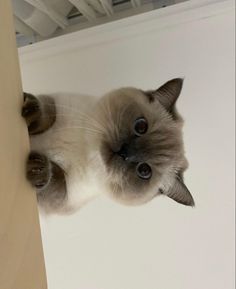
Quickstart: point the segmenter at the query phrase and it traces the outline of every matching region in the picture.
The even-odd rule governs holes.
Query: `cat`
[[[27,162],[27,178],[36,189],[38,204],[45,213],[73,213],[94,197],[104,193],[121,203],[128,205],[139,205],[147,202],[160,195],[166,195],[182,205],[194,206],[194,199],[184,183],[183,174],[189,165],[185,157],[182,132],[183,120],[176,108],[176,102],[182,90],[183,79],[176,78],[168,81],[156,90],[145,91],[131,87],[114,90],[99,98],[82,95],[43,95],[36,97],[28,93],[24,93],[24,103],[22,109],[22,115],[26,121],[30,137],[31,149]]]

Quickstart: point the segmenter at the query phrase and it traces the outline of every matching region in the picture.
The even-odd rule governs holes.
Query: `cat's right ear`
[[[170,80],[164,84],[156,90],[147,92],[147,96],[148,96],[150,101],[152,100],[153,102],[156,98],[161,104],[168,112],[172,112],[172,111],[177,100],[181,92],[183,84],[183,79],[181,78],[177,78]]]

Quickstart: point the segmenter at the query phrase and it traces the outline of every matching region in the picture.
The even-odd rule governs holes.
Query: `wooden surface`
[[[0,289],[43,289],[47,288],[44,262],[36,200],[35,193],[28,184],[25,178],[25,163],[29,149],[29,143],[27,131],[25,123],[20,114],[22,102],[22,92],[18,61],[10,2],[10,0],[0,0],[0,166],[0,273]]]

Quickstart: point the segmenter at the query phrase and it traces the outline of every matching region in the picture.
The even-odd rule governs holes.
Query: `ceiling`
[[[14,16],[16,35],[18,47],[28,45],[39,41],[93,26],[141,13],[179,3],[187,1],[188,0],[12,0]]]

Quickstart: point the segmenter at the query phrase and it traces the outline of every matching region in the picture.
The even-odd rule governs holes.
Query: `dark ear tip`
[[[191,206],[193,208],[197,207],[196,206],[194,199],[191,204],[188,206]]]
[[[175,78],[169,81],[175,83],[181,87],[182,87],[184,80],[184,78]]]
[[[175,78],[170,80],[165,84],[168,85],[174,89],[176,94],[177,94],[178,97],[179,95],[182,90],[184,79],[185,78]]]
[[[191,206],[189,207],[195,208],[195,202],[193,198],[192,197],[191,201],[185,204],[187,206]]]

